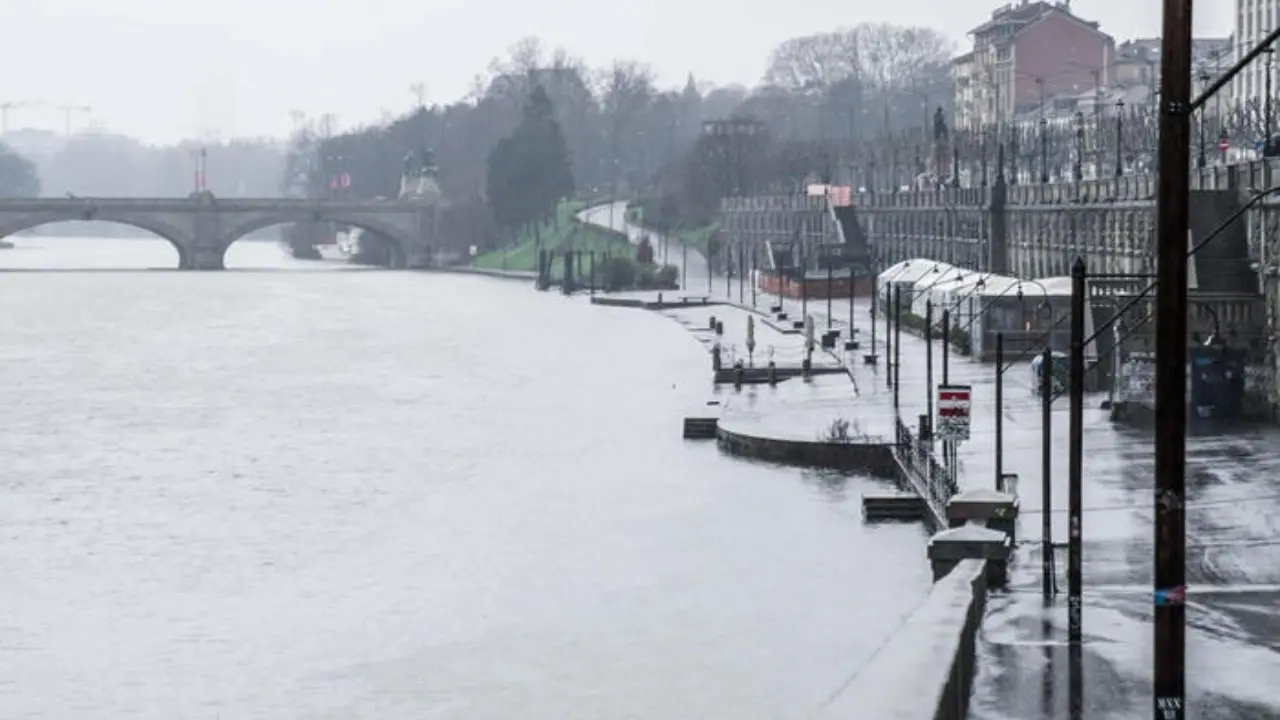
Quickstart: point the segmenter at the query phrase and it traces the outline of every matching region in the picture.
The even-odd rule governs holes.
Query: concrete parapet
[[[721,421],[717,431],[718,445],[723,451],[736,456],[790,465],[864,472],[877,477],[894,478],[897,474],[897,465],[893,455],[893,448],[891,444],[810,441],[751,434],[734,429],[733,424]]]
[[[984,614],[987,587],[985,561],[970,559],[961,561],[932,588],[929,595],[870,661],[840,693],[815,716],[823,720],[961,720],[966,717],[975,665],[976,636]]]
[[[1003,586],[1007,579],[1007,567],[1012,548],[1012,540],[1006,533],[988,528],[971,521],[964,525],[936,533],[929,542],[928,553],[935,581],[939,580],[953,570],[963,560],[986,560],[989,586]]]
[[[949,528],[958,528],[972,522],[1006,534],[1016,543],[1015,529],[1021,501],[1014,495],[984,488],[975,488],[960,492],[949,500],[946,507],[946,514]]]

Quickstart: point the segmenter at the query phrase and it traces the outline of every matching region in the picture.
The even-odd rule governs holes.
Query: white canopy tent
[[[930,272],[918,279],[913,285],[911,313],[923,317],[927,311],[927,304],[932,300],[936,317],[945,305],[945,287],[959,279],[963,278],[969,271],[951,266]]]
[[[1043,293],[1050,297],[1070,297],[1072,293],[1072,279],[1068,276],[1055,276],[1053,277],[1040,278],[1024,283],[1024,292],[1031,293],[1038,291],[1043,287]]]
[[[892,292],[894,287],[913,288],[925,277],[936,278],[938,274],[955,269],[951,265],[926,258],[912,258],[895,264],[886,269],[878,275],[878,284],[881,303],[886,307],[892,301]],[[910,298],[912,291],[908,290],[902,294]],[[931,278],[926,283],[933,282]]]
[[[993,275],[984,278],[983,286],[974,293],[979,297],[990,298],[998,296],[1008,295],[1016,292],[1015,287],[1021,283],[1024,287],[1024,293],[1027,284],[1017,278],[998,275]]]

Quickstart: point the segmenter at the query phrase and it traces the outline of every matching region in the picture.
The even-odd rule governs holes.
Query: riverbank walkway
[[[1280,675],[1280,563],[1280,431],[1253,426],[1189,438],[1187,465],[1191,501],[1188,508],[1188,653],[1191,715],[1254,720],[1280,716],[1280,685],[1269,680]],[[1150,434],[1110,423],[1096,395],[1085,399],[1084,541],[1086,718],[1135,717],[1150,713],[1150,624],[1153,458]],[[1034,394],[1027,362],[1010,367],[1004,374],[1004,471],[1020,475],[1018,492],[1022,502],[1017,559],[1009,593],[991,597],[977,646],[978,664],[969,716],[978,720],[1003,720],[1010,717],[1066,717],[1068,707],[1065,593],[1046,610],[1040,595],[1041,518],[1046,506],[1042,485],[1042,424],[1040,399]],[[957,449],[959,488],[994,488],[995,367],[953,354],[949,366],[951,383],[972,385],[971,438]],[[1050,474],[1052,537],[1058,545],[1066,541],[1067,407],[1064,397],[1051,410]],[[927,408],[926,343],[903,331],[900,412],[910,423]],[[883,318],[878,318],[874,351],[881,356],[876,366],[854,366],[859,406],[892,410],[892,392],[884,383],[887,370]],[[750,305],[750,287],[740,289],[738,278],[707,277],[705,260],[689,251],[688,290]],[[865,353],[870,346],[870,302],[858,298],[851,310]],[[830,323],[848,331],[849,300],[831,302]],[[823,299],[807,304],[820,330],[827,326],[827,302]],[[615,228],[637,238],[647,232],[627,225],[624,213],[615,211]],[[934,383],[941,382],[941,343],[934,340]],[[801,301],[786,299],[780,303],[792,317],[801,317]],[[1058,555],[1056,581],[1065,592],[1065,556]],[[756,307],[766,311],[779,299],[756,293]],[[674,242],[664,255],[676,265],[684,254]],[[608,215],[594,209],[583,212],[589,222]],[[664,257],[660,235],[655,254]]]

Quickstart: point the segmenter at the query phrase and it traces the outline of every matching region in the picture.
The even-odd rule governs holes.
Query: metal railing
[[[900,417],[895,422],[896,449],[899,460],[907,470],[918,478],[925,499],[939,516],[945,518],[947,502],[958,492],[958,486],[952,471],[942,464],[933,453],[930,443],[920,441]]]

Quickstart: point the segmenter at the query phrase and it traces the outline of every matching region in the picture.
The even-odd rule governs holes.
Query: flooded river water
[[[7,469],[0,481],[0,718],[111,718],[753,718],[804,717],[856,671],[924,594],[929,580],[921,527],[863,527],[857,496],[871,482],[739,462],[679,437],[681,413],[709,394],[706,352],[679,326],[654,314],[598,308],[515,283],[449,275],[341,269],[286,259],[276,245],[244,242],[231,249],[228,272],[145,271],[176,266],[176,254],[161,241],[18,238],[18,248],[0,252],[0,268],[98,268],[98,272],[0,272],[0,449]]]

